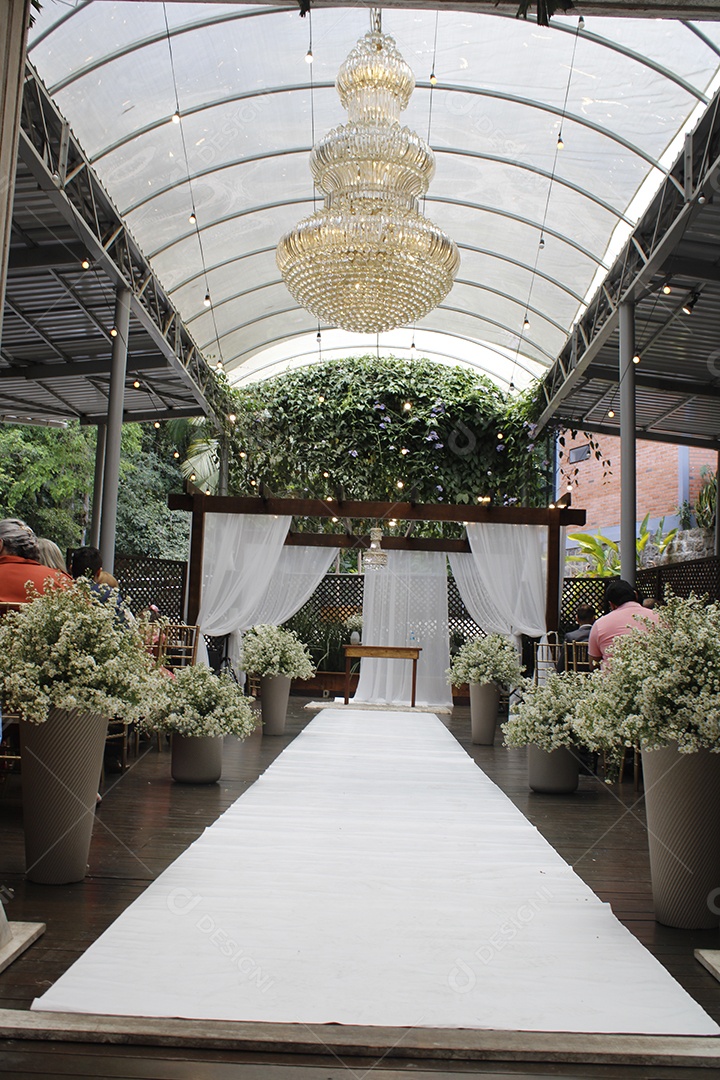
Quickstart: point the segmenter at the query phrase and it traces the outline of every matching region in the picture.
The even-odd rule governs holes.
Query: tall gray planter
[[[568,794],[576,791],[579,779],[579,761],[573,751],[565,747],[561,747],[553,751],[546,751],[531,743],[528,747],[528,786],[537,793],[554,794]]]
[[[183,783],[208,784],[217,782],[221,778],[223,759],[223,736],[186,736],[173,733],[172,742],[171,775],[175,781]]]
[[[260,697],[263,726],[263,734],[275,736],[284,734],[291,682],[290,677],[279,675],[274,676],[263,676],[260,681],[261,689]]]
[[[65,884],[83,880],[86,874],[108,723],[107,718],[82,709],[69,710],[51,709],[47,722],[39,724],[20,722],[23,819],[25,839],[26,875],[32,881],[45,884]]]
[[[686,929],[716,928],[720,923],[720,760],[720,755],[704,750],[689,754],[680,754],[674,744],[656,750],[642,752],[642,758],[653,896],[656,921],[669,926]]]
[[[496,683],[469,683],[471,722],[471,739],[473,744],[490,746],[494,744],[499,705],[500,689]]]

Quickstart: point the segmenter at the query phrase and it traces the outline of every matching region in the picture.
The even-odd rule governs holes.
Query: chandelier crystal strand
[[[460,262],[456,244],[418,210],[418,199],[426,194],[435,169],[434,154],[425,140],[399,122],[400,113],[406,108],[415,85],[414,75],[390,36],[382,33],[379,12],[371,13],[371,30],[357,43],[338,72],[336,87],[349,122],[330,131],[313,149],[309,163],[315,185],[325,196],[324,208],[301,220],[277,245],[276,259],[284,281],[295,300],[319,319],[353,332],[379,333],[414,322],[436,307],[450,291]]]

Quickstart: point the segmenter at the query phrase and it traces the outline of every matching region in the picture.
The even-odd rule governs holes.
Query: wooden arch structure
[[[201,601],[205,516],[209,513],[238,514],[265,514],[296,517],[335,517],[346,522],[345,534],[289,533],[285,543],[289,545],[318,546],[367,549],[370,545],[370,537],[353,535],[350,526],[351,520],[381,520],[505,523],[548,527],[548,569],[546,595],[546,630],[557,630],[559,625],[561,583],[560,579],[561,529],[569,525],[584,525],[587,513],[582,509],[572,509],[566,505],[549,508],[499,507],[480,505],[419,504],[408,502],[353,501],[341,499],[280,498],[269,495],[262,497],[239,497],[206,495],[195,490],[188,494],[169,496],[169,509],[189,511],[192,515],[187,618],[189,623],[196,623]],[[470,552],[468,539],[441,539],[387,536],[383,538],[383,547],[388,550],[443,551]]]

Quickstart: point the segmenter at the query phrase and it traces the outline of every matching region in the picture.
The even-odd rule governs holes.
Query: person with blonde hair
[[[66,573],[67,569],[66,562],[58,545],[48,538],[42,537],[37,538],[38,556],[39,560],[43,565],[48,566]]]

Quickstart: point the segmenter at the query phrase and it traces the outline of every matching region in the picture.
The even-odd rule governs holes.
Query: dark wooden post
[[[560,612],[560,515],[559,511],[550,511],[550,519],[548,523],[547,576],[546,609],[546,631],[559,630]]]
[[[192,515],[190,553],[188,579],[188,599],[187,622],[191,625],[196,624],[201,604],[205,517],[205,496],[201,494],[192,494]]]

